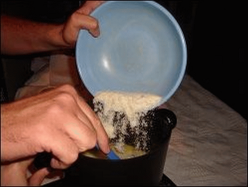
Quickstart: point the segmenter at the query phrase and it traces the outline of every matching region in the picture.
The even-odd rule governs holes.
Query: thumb
[[[32,186],[37,186],[41,185],[41,184],[44,179],[50,172],[48,167],[45,167],[35,172],[29,179],[29,185]]]

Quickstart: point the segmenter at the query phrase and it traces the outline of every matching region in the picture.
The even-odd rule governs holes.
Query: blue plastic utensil
[[[120,160],[120,159],[115,153],[113,150],[109,150],[111,151],[107,154],[108,159],[113,160]]]
[[[114,151],[110,149],[110,152],[106,155],[108,159],[113,160],[120,160],[120,158],[116,155]],[[98,145],[96,145],[96,149],[99,151],[101,151]],[[104,153],[100,152],[103,153],[101,155]]]

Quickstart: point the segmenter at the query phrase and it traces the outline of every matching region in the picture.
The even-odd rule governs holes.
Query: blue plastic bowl
[[[114,1],[110,1],[103,4],[91,13],[92,16],[98,19],[101,33],[98,38],[94,38],[86,30],[80,30],[76,46],[76,61],[78,70],[81,78],[88,90],[93,96],[100,91],[114,91],[137,92],[141,92],[159,95],[162,97],[159,105],[165,102],[172,96],[179,86],[181,82],[185,72],[187,60],[187,50],[184,36],[179,25],[172,15],[163,7],[157,3],[152,1]]]

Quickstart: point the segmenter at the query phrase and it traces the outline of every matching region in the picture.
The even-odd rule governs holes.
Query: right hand
[[[93,148],[97,143],[103,152],[107,153],[110,151],[108,141],[108,137],[98,117],[84,100],[81,98],[73,87],[68,85],[64,85],[32,97],[27,98],[8,104],[1,105],[1,163],[10,162],[27,157],[34,156],[38,153],[46,151],[52,153],[53,157],[50,164],[52,168],[62,169],[66,168],[72,164],[78,158],[78,153]]]

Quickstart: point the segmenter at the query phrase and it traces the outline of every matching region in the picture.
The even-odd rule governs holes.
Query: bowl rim
[[[182,81],[186,71],[187,61],[187,46],[185,38],[182,30],[178,22],[168,10],[160,4],[154,1],[127,1],[128,3],[132,3],[137,2],[150,4],[159,10],[166,15],[173,24],[173,26],[177,32],[179,39],[181,47],[181,53],[182,59],[180,65],[180,69],[179,74],[174,84],[167,93],[168,94],[160,95],[161,99],[157,106],[159,106],[168,101],[176,91],[180,85]],[[76,50],[75,52],[77,69],[78,69],[80,77],[85,86],[91,95],[93,96],[98,92],[92,91],[92,89],[85,83],[84,78],[84,73],[82,69],[80,68],[79,55],[78,49],[79,43],[77,39],[75,48]],[[120,1],[107,1],[95,9],[90,15],[94,17],[95,14],[100,11],[106,6],[110,6],[113,3],[117,3]],[[80,35],[85,31],[81,29],[78,35],[78,40],[80,36]]]

